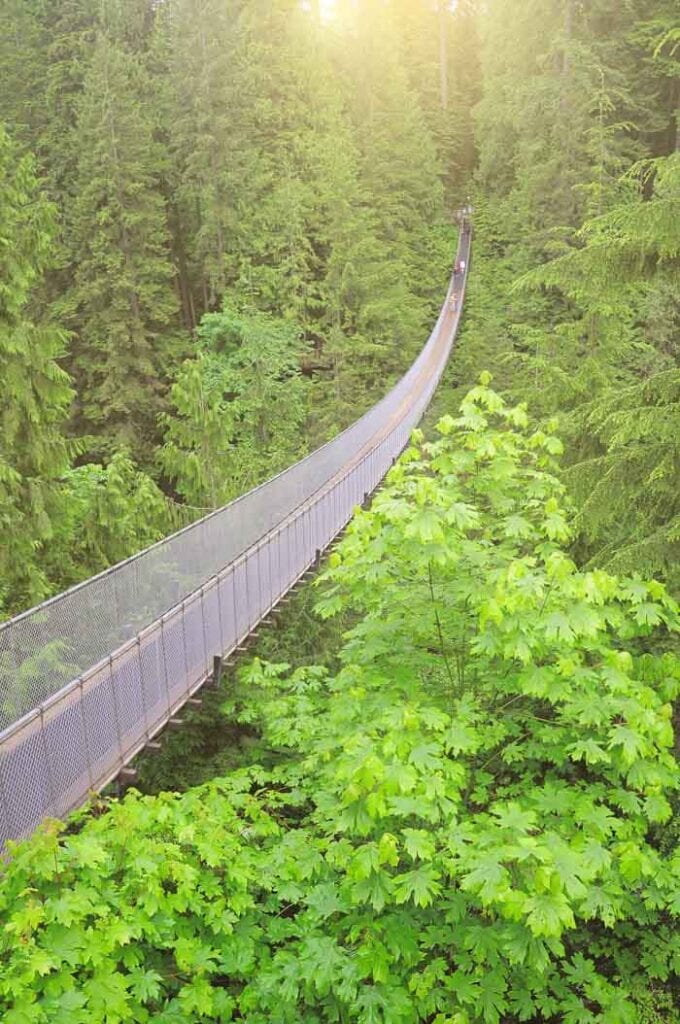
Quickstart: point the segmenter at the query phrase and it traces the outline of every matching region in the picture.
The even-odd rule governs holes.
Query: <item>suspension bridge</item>
[[[127,560],[0,625],[0,845],[29,836],[46,818],[63,818],[125,771],[129,762],[155,739],[221,666],[224,659],[239,651],[257,626],[310,570],[351,518],[354,509],[373,492],[407,443],[436,389],[455,340],[465,293],[470,246],[470,227],[464,223],[456,259],[465,261],[465,271],[452,276],[444,303],[430,338],[409,370],[382,400],[341,434],[283,472],[238,499]]]

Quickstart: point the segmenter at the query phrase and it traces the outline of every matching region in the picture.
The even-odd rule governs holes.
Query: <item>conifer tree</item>
[[[105,465],[91,462],[69,468],[64,474],[62,488],[63,497],[50,539],[41,552],[41,566],[48,577],[51,592],[61,591],[103,570],[155,542],[195,518],[195,513],[190,517],[172,504],[149,475],[140,470],[125,450],[117,450]]]
[[[70,463],[68,449],[62,430],[73,394],[68,377],[57,361],[64,355],[66,335],[50,321],[34,319],[31,304],[31,290],[50,261],[51,242],[55,229],[55,210],[41,192],[31,156],[23,156],[0,125],[0,380],[0,595],[0,607],[17,608],[41,598],[48,587],[40,562],[40,546],[49,540],[60,501],[60,479]]]
[[[403,63],[408,75],[409,85],[418,97],[429,131],[437,148],[442,177],[450,209],[455,208],[465,196],[466,184],[474,165],[474,150],[472,109],[479,97],[478,47],[475,32],[474,3],[467,0],[452,4],[442,0],[432,4],[426,0],[393,0],[394,20],[403,51]]]
[[[262,189],[262,165],[269,140],[262,135],[257,120],[266,111],[255,78],[260,68],[256,46],[242,23],[245,14],[235,5],[214,0],[171,0],[160,8],[154,42],[155,54],[164,77],[159,93],[172,162],[169,171],[175,243],[181,264],[185,319],[194,326],[204,312],[219,308],[229,280],[229,253],[239,249],[237,240],[247,235],[257,196]]]
[[[446,277],[449,241],[443,228],[444,200],[436,148],[423,122],[423,109],[402,65],[402,41],[394,11],[380,5],[364,4],[341,7],[341,30],[330,40],[329,53],[342,83],[347,122],[341,133],[344,165],[335,157],[333,197],[329,210],[326,275],[323,288],[326,308],[324,349],[330,361],[336,412],[334,425],[345,424],[358,395],[365,395],[365,406],[378,397],[388,381],[405,369],[426,331]]]
[[[572,437],[573,463],[568,475],[581,508],[579,519],[584,539],[583,554],[618,570],[666,573],[677,586],[680,557],[680,358],[676,329],[680,320],[680,233],[677,226],[680,213],[680,154],[675,154],[634,168],[627,179],[649,179],[646,198],[637,187],[624,192],[620,202],[607,213],[587,221],[580,232],[584,244],[527,276],[524,284],[558,289],[597,322],[598,335],[617,336],[616,352],[627,342],[627,365],[615,387],[607,378],[595,396],[584,396],[567,420]],[[631,322],[630,308],[634,310],[638,323]]]
[[[0,65],[3,87],[0,91],[0,119],[11,132],[15,145],[22,144],[29,149],[36,147],[37,127],[41,120],[40,114],[42,85],[44,76],[44,62],[39,59],[47,43],[36,8],[38,4],[24,0],[5,0],[0,7]]]
[[[158,189],[162,157],[155,136],[154,119],[144,100],[149,81],[140,61],[100,33],[87,73],[78,109],[78,195],[74,205],[72,227],[75,260],[74,283],[64,305],[76,333],[73,362],[78,389],[76,426],[104,435],[106,446],[119,440],[139,451],[152,440],[169,362],[172,357],[177,309],[168,250],[164,203]]]

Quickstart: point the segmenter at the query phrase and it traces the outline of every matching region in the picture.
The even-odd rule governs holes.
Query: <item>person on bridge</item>
[[[450,303],[450,308],[453,313],[456,313],[458,308],[458,297],[455,293],[451,296]]]
[[[461,261],[460,259],[460,273],[464,275],[465,274],[466,262],[463,258]]]

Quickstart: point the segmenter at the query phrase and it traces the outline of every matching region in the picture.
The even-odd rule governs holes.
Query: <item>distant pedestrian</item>
[[[461,271],[461,261],[457,258],[454,265],[454,277],[459,275]]]
[[[460,273],[464,275],[465,272],[466,262],[463,258],[461,261],[460,259]]]
[[[458,308],[458,296],[455,294],[453,294],[450,300],[450,308],[453,313],[456,313]]]

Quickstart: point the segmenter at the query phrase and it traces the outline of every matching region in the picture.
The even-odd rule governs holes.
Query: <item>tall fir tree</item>
[[[176,333],[177,301],[174,290],[163,199],[158,189],[163,157],[156,138],[154,115],[145,101],[150,82],[141,61],[100,33],[94,50],[79,103],[76,134],[78,147],[77,196],[74,202],[72,221],[75,266],[73,285],[62,305],[75,334],[72,364],[78,388],[76,428],[100,434],[104,450],[120,442],[148,455],[154,437]]]
[[[0,377],[2,381],[0,405],[0,607],[17,608],[43,597],[48,587],[40,558],[40,547],[48,542],[62,498],[60,480],[69,465],[69,448],[62,432],[73,395],[68,376],[58,362],[64,356],[66,335],[50,321],[34,319],[31,304],[31,290],[49,263],[55,226],[55,210],[42,194],[32,158],[21,154],[0,125]]]

